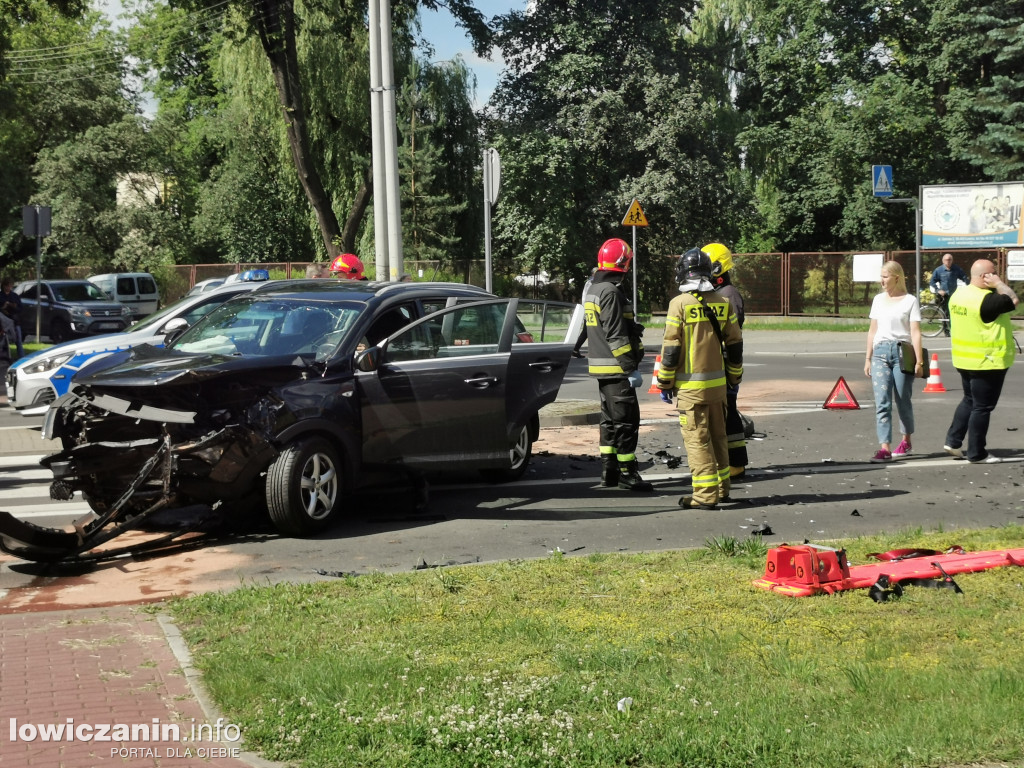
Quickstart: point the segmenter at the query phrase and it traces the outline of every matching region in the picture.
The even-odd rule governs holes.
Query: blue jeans
[[[957,369],[961,377],[963,389],[963,396],[955,411],[952,422],[947,432],[945,444],[953,448],[961,448],[966,434],[968,445],[966,456],[970,461],[980,461],[989,456],[986,447],[990,415],[998,401],[1006,374],[1006,370],[969,370]]]
[[[912,393],[913,376],[907,375],[900,370],[898,345],[896,341],[883,341],[874,345],[871,362],[871,378],[876,410],[876,432],[879,444],[891,443],[893,434],[892,423],[892,410],[895,403],[904,434],[912,435],[914,431],[914,417],[911,399]]]

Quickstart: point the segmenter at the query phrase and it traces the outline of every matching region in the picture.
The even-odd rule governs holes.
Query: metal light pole
[[[403,270],[403,256],[400,193],[398,170],[396,114],[391,25],[391,0],[369,0],[369,18],[371,117],[373,160],[375,247],[377,251],[375,264],[377,279],[397,281]]]
[[[484,200],[485,250],[485,290],[492,292],[493,276],[491,242],[491,218],[492,206],[496,203],[500,189],[500,157],[496,149],[491,148],[483,150],[482,165]]]

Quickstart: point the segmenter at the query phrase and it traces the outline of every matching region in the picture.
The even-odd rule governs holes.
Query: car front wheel
[[[532,453],[532,439],[528,423],[521,427],[515,434],[509,448],[509,463],[507,467],[482,470],[481,475],[490,482],[505,482],[517,480],[524,474],[529,463]]]
[[[49,333],[50,340],[55,344],[69,340],[71,337],[71,326],[64,320],[57,318],[52,321]]]
[[[340,459],[337,449],[327,440],[316,436],[298,440],[287,446],[269,467],[266,482],[266,500],[272,522],[281,533],[289,535],[310,535],[326,529],[333,521],[337,513],[342,484]]]

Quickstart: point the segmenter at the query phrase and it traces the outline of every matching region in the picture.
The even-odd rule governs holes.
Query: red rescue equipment
[[[883,562],[852,567],[848,563],[845,550],[807,544],[803,545],[785,545],[769,550],[764,576],[752,583],[759,588],[794,597],[828,594],[851,589],[870,588],[872,599],[883,601],[892,593],[902,594],[900,585],[945,586],[961,591],[951,578],[951,574],[968,573],[1009,565],[1024,566],[1024,548],[968,553],[958,546],[944,552],[918,549],[895,550],[885,553],[873,553],[868,555]]]

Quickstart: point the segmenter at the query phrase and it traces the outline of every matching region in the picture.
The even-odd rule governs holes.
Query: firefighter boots
[[[649,492],[653,491],[653,486],[650,482],[644,481],[639,473],[636,459],[625,462],[621,462],[619,466],[619,472],[618,487],[622,489],[639,492]]]
[[[602,457],[602,485],[605,487],[616,487],[619,483],[619,463],[616,454],[604,454]]]

